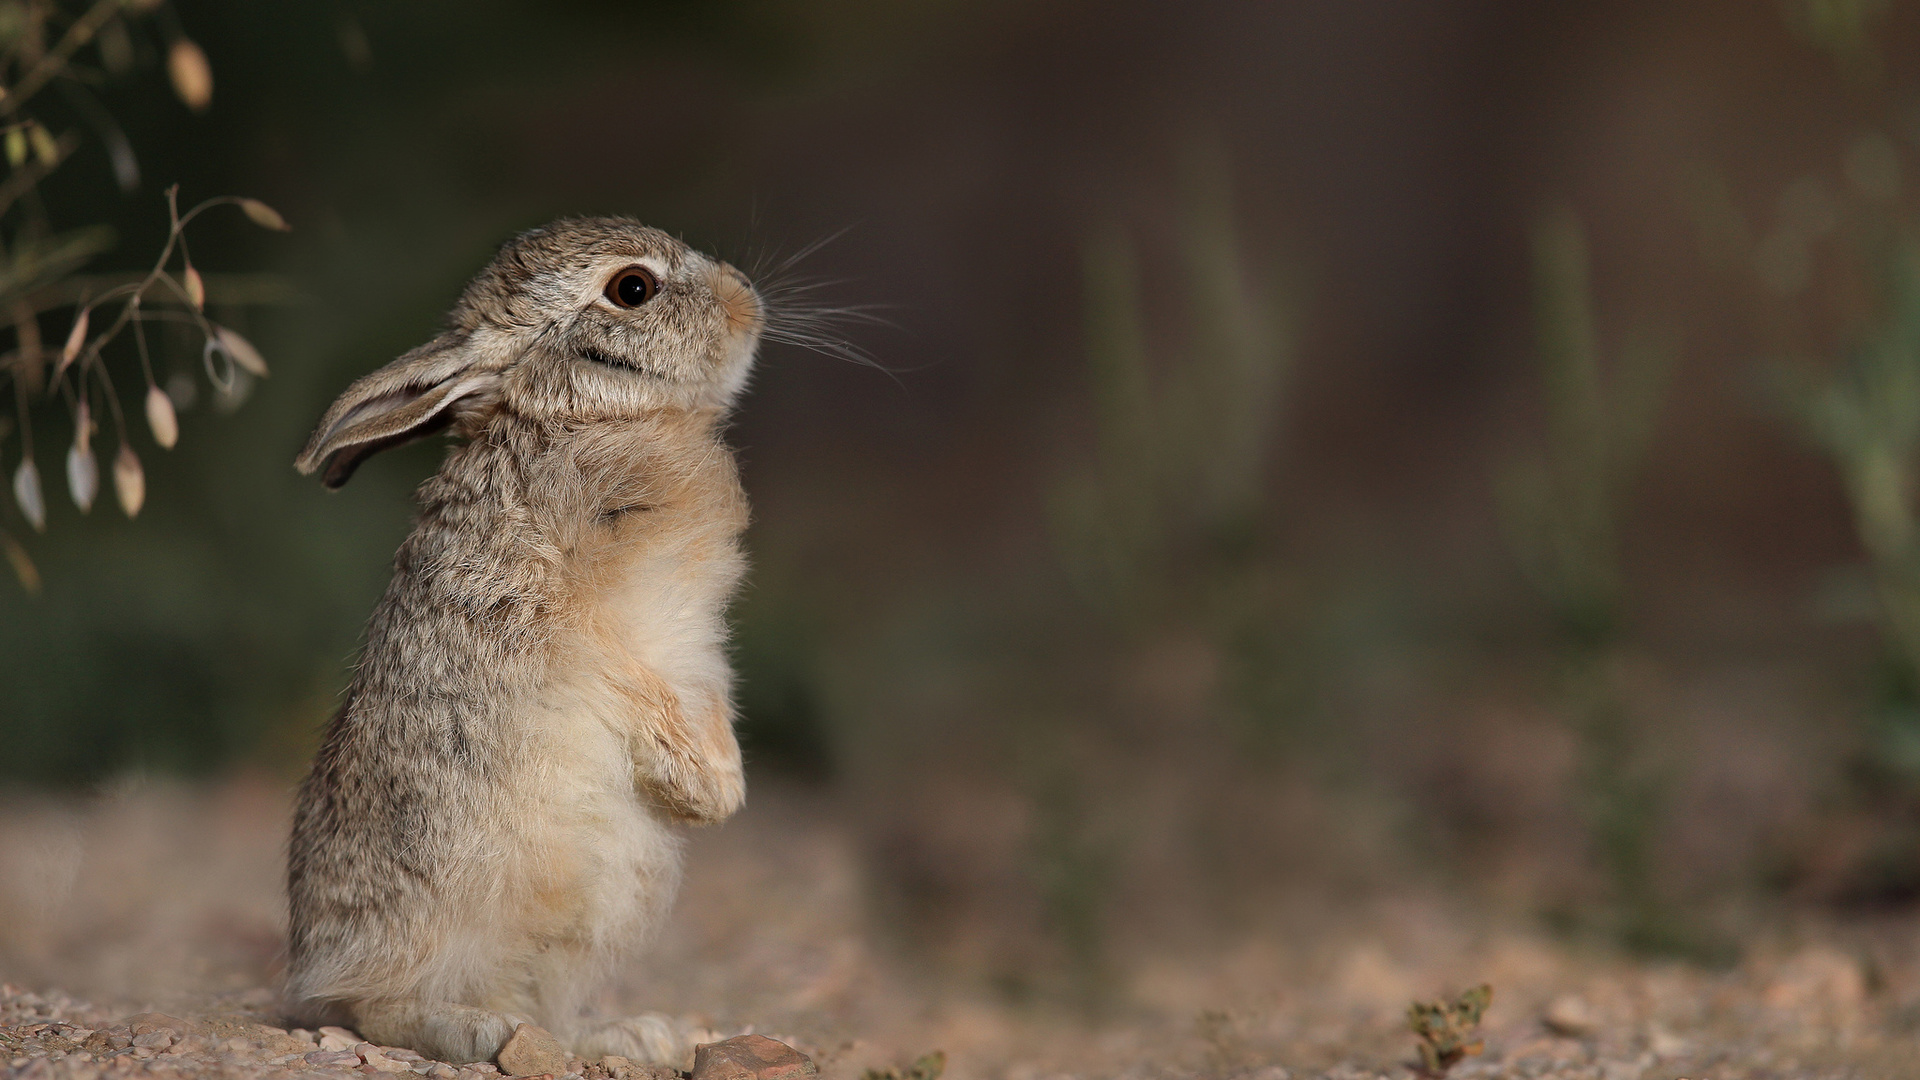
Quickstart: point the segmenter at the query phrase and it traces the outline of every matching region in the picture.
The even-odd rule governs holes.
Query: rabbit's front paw
[[[737,761],[718,765],[686,765],[661,778],[656,787],[664,806],[673,816],[694,824],[713,824],[724,820],[740,809],[745,800],[745,782],[743,772]]]

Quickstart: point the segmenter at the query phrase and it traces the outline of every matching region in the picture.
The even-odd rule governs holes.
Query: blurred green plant
[[[1782,8],[1789,25],[1808,40],[1830,54],[1845,74],[1860,79],[1870,79],[1880,74],[1883,64],[1874,49],[1872,34],[1877,23],[1886,17],[1892,6],[1892,0],[1788,0]]]
[[[1630,488],[1642,467],[1673,362],[1673,350],[1647,337],[1631,338],[1608,363],[1595,325],[1585,232],[1573,211],[1561,207],[1542,216],[1533,233],[1537,353],[1545,386],[1546,441],[1539,453],[1511,463],[1496,479],[1497,504],[1507,537],[1525,577],[1552,615],[1563,643],[1561,703],[1578,739],[1577,773],[1586,828],[1609,893],[1606,927],[1623,945],[1656,953],[1698,953],[1706,947],[1657,893],[1653,857],[1663,818],[1667,779],[1644,746],[1631,711],[1616,685],[1619,654],[1626,636],[1620,528]]]
[[[1407,1013],[1409,1029],[1417,1038],[1421,1072],[1428,1077],[1444,1077],[1460,1060],[1483,1053],[1484,1045],[1477,1032],[1494,993],[1490,984],[1481,984],[1452,999],[1411,1003]]]
[[[1828,196],[1831,224],[1818,239],[1832,237],[1840,259],[1819,283],[1854,296],[1829,355],[1777,361],[1768,368],[1774,398],[1838,472],[1867,563],[1871,615],[1880,627],[1886,652],[1879,700],[1868,714],[1852,797],[1877,804],[1882,836],[1867,846],[1862,865],[1850,867],[1836,892],[1856,899],[1893,899],[1920,894],[1920,710],[1920,439],[1920,221],[1903,205],[1900,161],[1891,139],[1872,132],[1857,140],[1843,159],[1844,183]],[[1805,307],[1816,281],[1809,273],[1776,294]],[[1750,263],[1768,285],[1764,248],[1753,251]],[[1819,183],[1810,177],[1795,183],[1810,189]]]
[[[1086,337],[1094,399],[1097,450],[1091,467],[1056,484],[1053,523],[1063,562],[1086,598],[1103,611],[1134,627],[1149,627],[1191,602],[1193,575],[1244,562],[1257,538],[1290,353],[1293,310],[1285,281],[1270,270],[1250,273],[1240,250],[1226,166],[1218,157],[1196,154],[1189,164],[1176,279],[1184,286],[1188,334],[1174,350],[1179,363],[1155,363],[1141,314],[1148,306],[1134,244],[1117,228],[1089,240],[1084,256]]]
[[[1094,235],[1084,249],[1085,329],[1095,428],[1092,459],[1059,477],[1052,492],[1052,531],[1060,565],[1096,625],[1088,629],[1105,644],[1107,677],[1081,702],[1064,705],[1051,726],[1072,725],[1079,714],[1102,720],[1073,738],[1040,724],[1023,734],[1032,812],[1031,873],[1081,1003],[1097,1012],[1112,995],[1105,947],[1107,912],[1126,857],[1123,822],[1133,807],[1100,805],[1104,785],[1076,775],[1076,763],[1129,756],[1086,749],[1113,739],[1111,717],[1129,714],[1150,728],[1186,729],[1194,713],[1215,720],[1212,737],[1181,738],[1185,767],[1210,770],[1233,756],[1205,750],[1283,697],[1271,685],[1292,673],[1248,643],[1266,644],[1285,619],[1275,598],[1281,590],[1267,497],[1291,351],[1293,314],[1289,283],[1270,267],[1250,267],[1241,248],[1225,155],[1202,151],[1189,155],[1177,223],[1177,260],[1154,280],[1179,283],[1172,295],[1184,306],[1184,333],[1157,355],[1144,316],[1167,289],[1144,287],[1136,243],[1117,227]],[[1169,700],[1144,705],[1127,686],[1147,670],[1162,672]],[[1153,755],[1160,784],[1184,766],[1171,755]],[[1194,820],[1183,827],[1202,832],[1210,826]]]
[[[72,115],[95,130],[123,192],[139,186],[139,168],[129,141],[91,89],[108,76],[127,74],[135,65],[133,35],[160,6],[159,0],[98,0],[72,19],[54,2],[0,2],[0,143],[10,173],[0,184],[0,318],[11,320],[16,346],[0,358],[16,403],[13,414],[0,429],[0,447],[17,433],[20,459],[10,474],[14,504],[34,532],[46,529],[45,486],[35,453],[33,418],[38,404],[57,396],[66,407],[72,431],[64,466],[67,490],[82,513],[91,509],[99,490],[100,468],[91,444],[100,427],[98,406],[104,406],[119,446],[109,470],[117,500],[129,518],[139,513],[145,499],[146,481],[103,350],[130,329],[145,387],[142,406],[154,444],[170,450],[179,436],[174,396],[156,382],[146,327],[154,323],[182,324],[198,335],[208,378],[218,392],[236,398],[243,378],[267,374],[260,353],[237,331],[208,319],[209,283],[191,261],[185,227],[207,209],[232,204],[262,227],[283,231],[288,227],[278,213],[258,200],[234,197],[211,198],[181,213],[172,188],[166,194],[170,222],[167,240],[149,272],[123,280],[82,278],[78,269],[113,244],[113,230],[100,224],[57,230],[40,190],[84,141],[76,129],[54,134],[55,115]],[[212,99],[212,74],[203,51],[168,18],[166,66],[176,94],[191,110],[205,109]],[[27,551],[15,536],[0,526],[0,545],[24,589],[37,592],[40,577]],[[48,349],[41,322],[44,314],[70,308],[74,312],[60,349]],[[66,109],[42,109],[44,91],[61,93]],[[93,325],[95,311],[111,315],[103,328]],[[89,49],[99,68],[83,63]],[[228,299],[215,284],[213,299]]]
[[[1546,391],[1547,443],[1539,455],[1511,463],[1498,479],[1496,495],[1508,540],[1528,581],[1541,596],[1568,640],[1585,652],[1605,649],[1619,639],[1622,617],[1619,524],[1626,495],[1641,466],[1671,366],[1672,352],[1645,338],[1629,342],[1612,365],[1605,365],[1593,318],[1586,243],[1579,220],[1569,209],[1546,214],[1533,233],[1537,350]]]

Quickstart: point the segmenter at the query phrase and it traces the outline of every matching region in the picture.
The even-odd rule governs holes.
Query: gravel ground
[[[1252,1080],[1410,1076],[1415,1053],[1403,1019],[1409,1002],[1484,981],[1496,988],[1480,1054],[1453,1069],[1452,1077],[1576,1077],[1597,1080],[1824,1077],[1920,1077],[1920,922],[1911,913],[1842,923],[1805,915],[1773,917],[1749,935],[1740,965],[1720,972],[1573,947],[1438,893],[1313,897],[1277,906],[1273,924],[1238,934],[1129,946],[1112,1004],[1096,1022],[1064,1007],[991,992],[981,979],[931,977],[872,926],[851,841],[830,811],[803,798],[764,790],[741,820],[694,840],[683,899],[661,940],[608,988],[596,1006],[608,1013],[661,1009],[720,1032],[767,1031],[813,1055],[831,1080],[858,1080],[868,1068],[902,1067],[930,1049],[945,1050],[953,1080],[1054,1080],[1066,1077],[1239,1077]],[[0,1077],[233,1076],[406,1072],[442,1080],[482,1080],[497,1075],[490,1065],[428,1062],[404,1050],[364,1045],[351,1032],[286,1030],[276,1024],[273,993],[282,932],[278,888],[287,794],[274,783],[243,779],[205,790],[134,783],[85,801],[15,799],[0,806],[0,1008]],[[670,1080],[667,1074],[613,1062],[570,1065],[583,1080]]]

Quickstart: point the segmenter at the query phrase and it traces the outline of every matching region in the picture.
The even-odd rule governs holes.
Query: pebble
[[[174,1034],[170,1031],[162,1029],[149,1031],[143,1034],[136,1035],[132,1041],[132,1045],[139,1048],[165,1049],[174,1043]]]
[[[812,1059],[784,1043],[759,1035],[742,1035],[720,1042],[701,1045],[696,1049],[692,1080],[799,1080],[817,1075],[818,1069]]]
[[[1648,1049],[1656,1058],[1663,1059],[1677,1058],[1687,1055],[1691,1047],[1686,1039],[1676,1035],[1664,1028],[1657,1025],[1651,1028],[1648,1037]]]
[[[545,1029],[522,1022],[496,1056],[500,1070],[511,1076],[559,1075],[566,1071],[568,1057],[554,1036]]]
[[[360,1056],[349,1049],[321,1049],[303,1055],[306,1062],[315,1065],[360,1064]]]
[[[332,1051],[349,1050],[363,1041],[353,1032],[337,1027],[321,1027],[318,1032],[320,1049]]]
[[[1598,1030],[1600,1023],[1592,1007],[1581,997],[1569,994],[1556,998],[1549,1004],[1542,1017],[1543,1024],[1555,1034],[1576,1038],[1590,1035]]]
[[[364,1042],[357,1045],[354,1050],[367,1067],[377,1072],[386,1073],[401,1073],[413,1071],[410,1063],[390,1056],[382,1048]]]

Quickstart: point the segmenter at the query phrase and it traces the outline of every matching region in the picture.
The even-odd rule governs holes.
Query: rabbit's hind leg
[[[372,999],[353,1003],[349,1008],[356,1028],[362,1037],[378,1045],[407,1047],[435,1060],[459,1064],[493,1061],[522,1019],[512,1015],[445,1001],[414,999]]]
[[[609,1021],[590,1021],[582,1025],[573,1043],[576,1053],[591,1060],[610,1055],[625,1057],[637,1062],[666,1064],[682,1069],[691,1068],[694,1045],[718,1038],[706,1030],[691,1030],[681,1022],[659,1013],[645,1013],[635,1016]]]

